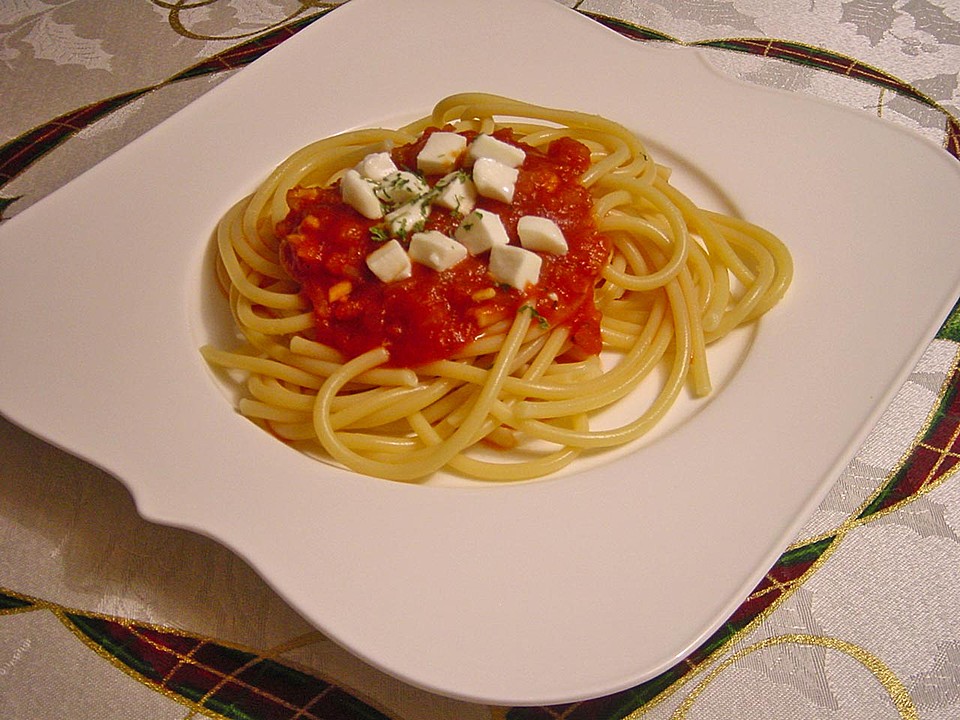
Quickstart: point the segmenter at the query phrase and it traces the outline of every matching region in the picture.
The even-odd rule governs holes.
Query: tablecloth
[[[707,643],[671,670],[639,686],[605,697],[555,707],[492,707],[441,697],[404,684],[353,657],[306,623],[240,559],[208,538],[142,520],[122,483],[0,419],[0,717],[9,718],[394,718],[398,720],[508,718],[512,720],[639,718],[921,718],[935,720],[960,717],[960,482],[954,470],[960,456],[960,313],[956,309],[931,342],[895,399],[803,529],[743,605]],[[0,211],[7,218],[21,212],[310,23],[319,22],[340,3],[279,0],[126,0],[5,0],[0,5]],[[960,159],[960,3],[955,0],[598,0],[562,4],[638,42],[699,46],[715,67],[742,80],[823,98],[907,127]]]

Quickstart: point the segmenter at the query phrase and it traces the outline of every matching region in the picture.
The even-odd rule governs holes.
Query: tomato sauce
[[[569,137],[556,140],[544,152],[514,141],[511,130],[495,132],[497,138],[525,149],[512,204],[480,197],[476,206],[499,214],[512,243],[518,245],[516,223],[524,214],[549,217],[561,228],[569,248],[565,255],[543,254],[539,282],[523,291],[497,283],[487,270],[487,253],[468,257],[442,273],[414,262],[410,278],[384,284],[366,267],[365,258],[382,244],[370,231],[382,221],[366,219],[340,199],[339,188],[297,187],[288,192],[289,215],[277,225],[282,263],[312,304],[316,319],[315,339],[332,346],[350,358],[377,347],[388,348],[390,367],[411,367],[449,357],[482,334],[485,327],[522,310],[535,312],[535,321],[551,326],[569,324],[573,345],[581,356],[600,352],[599,312],[595,309],[593,292],[610,252],[608,240],[596,229],[590,193],[578,180],[589,165],[589,150]],[[452,236],[462,217],[457,213],[434,206],[425,227]],[[416,157],[431,130],[427,130],[417,142],[392,150],[393,160],[399,169],[416,170]],[[398,238],[406,248],[409,238]]]

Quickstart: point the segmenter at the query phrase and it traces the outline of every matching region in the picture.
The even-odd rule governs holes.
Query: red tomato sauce
[[[296,187],[288,193],[289,215],[277,225],[282,263],[312,304],[316,318],[315,339],[332,346],[349,358],[382,345],[390,352],[389,366],[410,367],[453,356],[497,320],[511,318],[520,310],[535,312],[535,321],[550,326],[569,324],[573,346],[580,356],[600,353],[600,317],[594,303],[594,289],[610,254],[609,242],[595,227],[592,198],[578,178],[589,166],[589,149],[575,140],[564,138],[552,142],[545,152],[514,141],[511,130],[495,132],[496,137],[526,150],[511,205],[480,196],[476,206],[499,214],[513,244],[519,244],[515,225],[524,214],[551,218],[561,229],[569,246],[566,255],[543,254],[539,282],[523,291],[496,283],[487,270],[487,253],[468,257],[442,273],[414,262],[410,278],[384,284],[366,267],[365,258],[382,244],[369,232],[382,221],[366,219],[340,199],[339,188]],[[425,228],[452,236],[462,217],[453,211],[434,206]],[[393,160],[399,169],[416,170],[416,157],[432,130],[428,130],[417,142],[392,150]],[[409,238],[398,238],[406,248]]]

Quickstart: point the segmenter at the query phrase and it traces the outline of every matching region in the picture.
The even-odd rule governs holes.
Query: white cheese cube
[[[497,139],[490,135],[480,133],[471,144],[468,153],[468,159],[475,161],[481,158],[493,159],[509,167],[519,167],[525,159],[525,150]]]
[[[362,176],[368,179],[379,182],[388,175],[392,173],[397,172],[397,168],[388,152],[370,153],[353,168],[358,171]]]
[[[443,271],[457,264],[467,256],[468,251],[464,245],[438,231],[431,231],[420,233],[416,233],[412,236],[409,248],[409,256],[414,261],[432,268],[437,271]]]
[[[434,204],[453,210],[465,215],[473,210],[476,204],[477,192],[475,185],[467,175],[461,172],[454,172],[439,180],[434,188],[437,193]]]
[[[405,203],[426,193],[430,189],[424,180],[415,174],[407,171],[399,171],[388,174],[381,180],[378,189],[378,196],[387,203],[394,205]]]
[[[419,170],[428,175],[437,175],[451,171],[467,147],[467,141],[465,137],[453,132],[434,132],[429,137],[417,157],[417,166]]]
[[[497,282],[507,284],[522,291],[529,285],[534,285],[538,282],[542,260],[540,256],[533,252],[517,246],[509,245],[498,245],[491,249],[489,264],[489,272]]]
[[[383,211],[380,201],[376,195],[375,186],[355,170],[351,169],[346,171],[340,182],[341,199],[368,219],[377,219],[383,216]]]
[[[564,255],[568,250],[568,245],[562,232],[555,222],[546,217],[532,216],[522,216],[518,222],[517,229],[521,246],[529,250],[545,252],[557,255]]]
[[[454,233],[455,239],[464,245],[471,255],[477,255],[485,252],[495,246],[509,244],[509,237],[499,215],[493,212],[480,209],[476,209],[464,219]]]
[[[473,180],[479,195],[507,203],[512,203],[515,190],[515,186],[518,176],[518,170],[490,158],[481,158],[476,161],[473,170]]]
[[[382,282],[389,283],[410,277],[412,273],[412,267],[410,259],[398,240],[392,239],[368,255],[365,261],[368,267]]]
[[[404,204],[386,214],[385,218],[390,234],[396,236],[404,236],[422,229],[430,214],[431,206],[422,199],[422,197]]]

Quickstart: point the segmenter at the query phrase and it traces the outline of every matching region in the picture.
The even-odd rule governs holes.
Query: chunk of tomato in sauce
[[[516,142],[510,129],[496,132],[496,138],[522,146],[527,156],[520,169],[512,204],[480,197],[478,207],[500,214],[512,243],[518,244],[516,225],[522,215],[537,215],[550,218],[561,228],[569,246],[565,255],[543,253],[539,282],[522,292],[499,285],[488,273],[486,254],[468,258],[440,273],[414,262],[411,277],[390,283],[381,282],[367,267],[364,259],[382,243],[371,230],[380,222],[367,219],[341,201],[338,188],[293,188],[288,194],[289,215],[277,225],[281,262],[313,306],[315,317],[315,339],[337,349],[349,358],[380,346],[389,350],[389,366],[412,367],[451,356],[484,333],[484,329],[497,320],[511,317],[524,306],[532,307],[548,325],[569,324],[574,347],[581,356],[600,352],[599,312],[595,309],[593,292],[610,252],[609,241],[596,229],[591,195],[578,179],[590,164],[589,149],[571,138],[556,139],[543,151]],[[425,228],[452,236],[462,217],[456,212],[434,207]],[[427,130],[418,141],[393,150],[393,161],[401,168],[416,169],[416,156],[432,130]],[[399,238],[405,246],[409,238]]]

